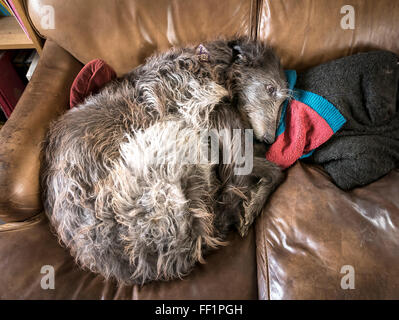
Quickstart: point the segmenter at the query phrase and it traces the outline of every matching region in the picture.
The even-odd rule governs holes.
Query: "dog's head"
[[[289,96],[287,88],[286,78],[278,58],[271,48],[264,44],[246,39],[239,39],[228,42],[232,52],[232,66],[230,76],[232,80],[232,91],[238,100],[238,106],[243,117],[251,124],[256,138],[269,144],[275,141],[276,132],[282,109],[282,104]]]

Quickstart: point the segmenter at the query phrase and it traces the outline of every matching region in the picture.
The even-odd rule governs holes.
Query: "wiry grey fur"
[[[180,160],[183,155],[199,153],[200,146],[195,138],[202,129],[238,129],[253,128],[256,138],[273,142],[282,102],[287,96],[285,80],[278,59],[266,45],[245,39],[238,39],[233,41],[216,41],[203,44],[209,52],[209,62],[199,59],[195,47],[179,48],[153,56],[143,65],[108,85],[97,94],[88,98],[82,104],[63,115],[51,125],[43,146],[43,158],[41,164],[41,181],[45,210],[60,239],[71,251],[80,265],[101,274],[106,278],[112,277],[125,284],[144,283],[153,280],[168,280],[187,275],[197,262],[203,262],[204,253],[223,244],[227,233],[234,226],[244,236],[270,194],[282,178],[281,170],[275,165],[266,161],[263,154],[254,158],[254,168],[250,175],[240,176],[233,173],[238,151],[232,149],[231,164],[190,164]],[[221,139],[222,148],[233,148],[228,141]]]

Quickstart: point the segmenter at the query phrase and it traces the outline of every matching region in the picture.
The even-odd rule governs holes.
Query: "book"
[[[31,39],[28,32],[23,23],[21,18],[16,9],[12,1],[13,0],[3,0],[8,6],[9,8],[12,12],[20,26],[29,39],[31,40]]]
[[[15,70],[12,64],[13,53],[12,50],[6,50],[0,52],[0,70],[2,71],[0,74],[0,105],[6,117],[9,118],[17,103],[24,90],[25,86]]]
[[[29,67],[28,71],[26,75],[26,79],[27,78],[29,82],[30,81],[33,74],[35,70],[38,63],[40,57],[36,51],[33,52],[33,57]]]
[[[11,16],[13,15],[11,10],[8,7],[4,0],[0,0],[0,16]]]
[[[16,50],[16,54],[12,61],[14,67],[19,76],[24,83],[25,78],[26,74],[29,68],[29,64],[27,61],[34,50],[30,49],[21,49],[17,51]]]
[[[27,59],[26,59],[24,63],[29,67],[32,62],[35,58],[37,54],[36,50],[31,50],[30,54]]]

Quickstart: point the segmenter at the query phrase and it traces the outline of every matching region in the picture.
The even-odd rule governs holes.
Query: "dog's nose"
[[[274,142],[274,138],[267,135],[267,134],[265,135],[264,135],[263,139],[265,143],[270,144],[272,144]]]

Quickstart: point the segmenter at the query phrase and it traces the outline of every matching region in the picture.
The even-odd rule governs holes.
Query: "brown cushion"
[[[259,295],[261,299],[390,299],[399,297],[399,212],[399,170],[394,171],[371,185],[348,192],[344,192],[337,188],[320,168],[298,163],[288,171],[288,177],[272,197],[256,225],[257,258]],[[355,270],[355,290],[341,288],[341,280],[348,272],[340,273],[344,265],[351,265]]]
[[[156,51],[164,51],[172,46],[190,43],[196,43],[220,36],[244,35],[250,33],[253,22],[251,18],[252,0],[189,0],[173,0],[159,1],[137,0],[104,1],[92,0],[70,0],[66,1],[52,0],[27,0],[26,5],[31,19],[36,29],[44,36],[54,41],[73,55],[84,64],[93,59],[102,59],[112,66],[119,75],[142,63],[144,59]],[[48,28],[51,24],[42,22],[48,22],[47,18],[51,18],[51,14],[44,5],[52,6],[54,14],[54,29]]]
[[[154,282],[144,286],[118,286],[112,281],[106,281],[100,276],[81,269],[77,266],[67,250],[61,247],[50,230],[47,218],[41,214],[25,222],[11,223],[0,226],[0,268],[1,272],[0,283],[0,299],[257,299],[257,288],[255,254],[255,240],[253,231],[244,239],[240,238],[236,232],[232,233],[229,238],[230,244],[212,253],[206,257],[206,264],[197,266],[191,274],[183,279],[169,282]],[[55,289],[42,290],[40,283],[44,274],[40,274],[41,268],[46,265],[53,266],[55,271]]]
[[[268,42],[277,49],[277,53],[282,57],[283,65],[288,68],[303,69],[334,59],[361,51],[369,51],[373,49],[387,49],[399,54],[399,30],[398,25],[399,7],[396,1],[388,0],[350,0],[316,0],[263,0],[261,7],[258,28],[258,38]],[[341,29],[341,19],[346,15],[341,13],[341,8],[346,5],[351,5],[354,9],[354,29]]]
[[[399,28],[396,27],[399,8],[393,0],[353,0],[349,3],[345,0],[300,0],[236,0],[168,1],[126,0],[99,5],[97,0],[71,0],[67,1],[47,0],[26,0],[26,6],[35,28],[44,36],[53,40],[72,54],[84,64],[95,58],[105,59],[120,74],[143,62],[146,57],[156,51],[162,51],[173,45],[195,43],[219,36],[246,35],[250,34],[268,42],[277,49],[286,67],[302,69],[357,52],[373,49],[386,49],[399,53],[399,42],[394,40],[399,38]],[[341,29],[341,7],[351,4],[355,11],[355,30]],[[46,23],[49,13],[45,10],[44,5],[51,5],[54,9],[55,29],[48,29]]]

